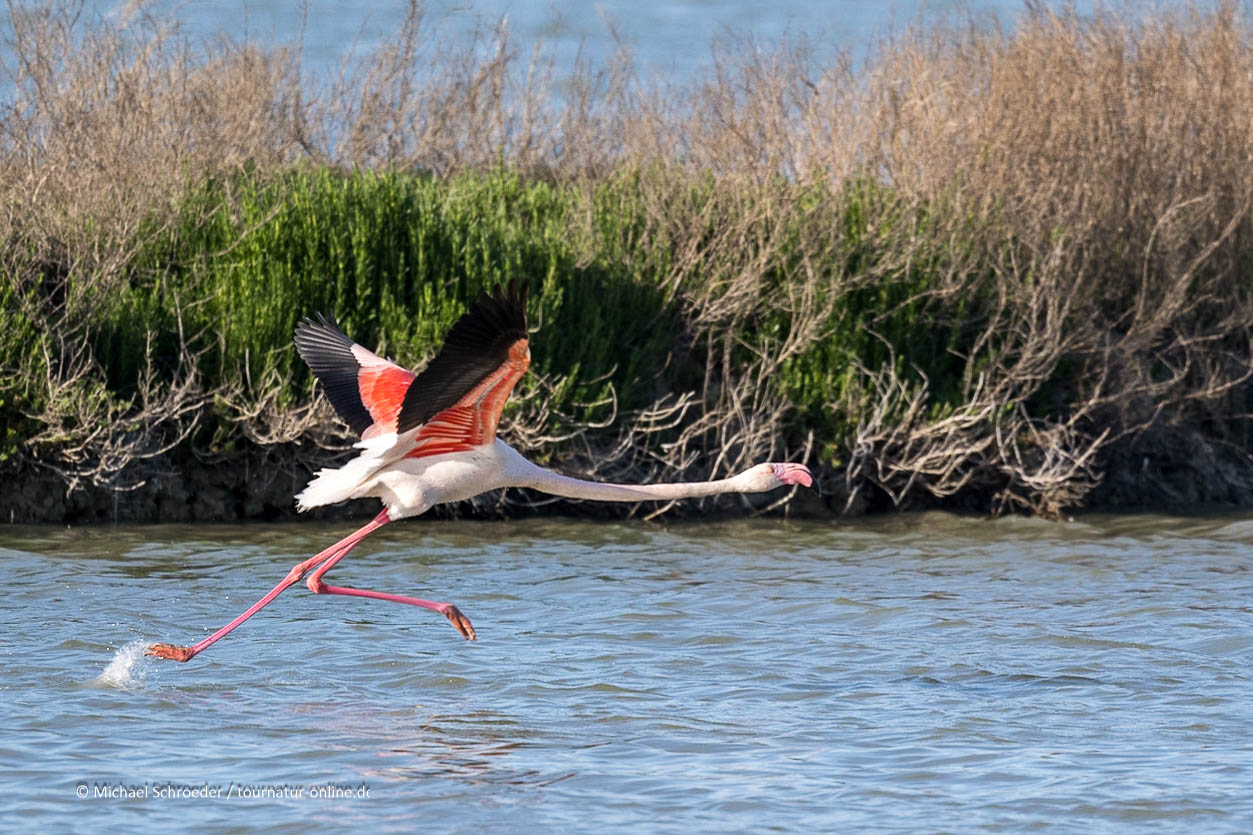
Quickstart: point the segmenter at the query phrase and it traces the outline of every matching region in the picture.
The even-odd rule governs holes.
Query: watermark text
[[[80,781],[75,788],[76,797],[80,799],[133,801],[193,800],[308,800],[371,799],[371,788],[365,784],[344,784],[324,783],[302,784],[286,783],[282,784],[238,783],[212,784],[208,783],[186,784],[153,781],[137,783],[98,781]]]

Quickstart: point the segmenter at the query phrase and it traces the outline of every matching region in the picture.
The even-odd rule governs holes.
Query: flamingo
[[[469,641],[477,637],[471,622],[454,604],[324,583],[324,576],[371,533],[393,521],[420,515],[436,504],[459,501],[502,487],[524,487],[567,498],[604,501],[635,502],[768,491],[787,485],[814,486],[811,472],[801,463],[762,463],[727,479],[702,482],[643,484],[611,484],[571,478],[533,464],[495,435],[503,404],[531,363],[525,307],[528,286],[517,281],[480,296],[450,330],[439,352],[419,375],[381,357],[345,336],[333,318],[305,319],[293,336],[298,352],[311,369],[340,417],[360,436],[360,454],[340,468],[322,469],[296,498],[299,511],[360,497],[378,497],[385,507],[367,524],[314,556],[295,565],[271,591],[222,628],[190,647],[159,643],[147,647],[146,655],[186,662],[214,644],[303,578],[313,594],[346,595],[413,605],[440,613]]]

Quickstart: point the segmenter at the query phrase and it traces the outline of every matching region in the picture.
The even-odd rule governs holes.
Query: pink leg
[[[454,605],[447,603],[360,589],[334,586],[323,583],[322,578],[348,551],[329,557],[306,581],[307,587],[316,594],[331,594],[353,596],[387,601],[417,606],[435,611],[445,616],[464,638],[475,641],[476,633],[467,617]]]
[[[284,579],[262,598],[224,627],[191,647],[183,647],[162,643],[152,645],[146,650],[146,655],[186,662],[222,638],[271,602],[286,589],[300,580],[309,569],[324,561],[337,562],[372,532],[391,521],[384,509],[378,516],[361,528],[313,557],[294,566]]]

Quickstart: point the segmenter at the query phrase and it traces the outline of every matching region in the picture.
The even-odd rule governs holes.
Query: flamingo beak
[[[800,484],[802,486],[817,489],[821,495],[820,489],[808,468],[801,464],[788,463],[771,465],[775,475],[784,485]]]

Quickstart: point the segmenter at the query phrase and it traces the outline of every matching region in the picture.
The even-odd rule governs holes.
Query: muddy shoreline
[[[296,445],[259,448],[216,459],[171,458],[129,476],[141,485],[126,491],[88,485],[69,490],[60,474],[33,466],[4,476],[14,488],[0,502],[0,524],[79,524],[273,521],[303,519],[338,520],[368,518],[379,511],[376,499],[362,499],[298,514],[293,498],[321,466],[337,466],[342,460]],[[1103,478],[1084,505],[1070,512],[1227,512],[1253,508],[1253,467],[1244,455],[1206,443],[1202,436],[1193,433],[1190,444],[1176,431],[1167,438],[1147,435],[1118,449],[1106,464]],[[997,503],[988,491],[972,489],[944,499],[917,492],[899,507],[873,485],[864,485],[850,503],[842,473],[817,467],[824,494],[800,489],[788,504],[773,514],[818,519],[912,510],[944,510],[986,516]],[[640,512],[628,504],[586,502],[529,503],[526,492],[512,490],[470,502],[434,508],[430,514],[446,518],[503,518],[542,515],[587,518],[623,518]],[[734,496],[712,505],[691,503],[674,508],[665,518],[739,518],[751,512]],[[764,507],[780,497],[774,494],[751,498],[756,507]]]

